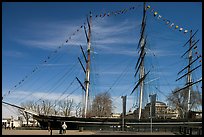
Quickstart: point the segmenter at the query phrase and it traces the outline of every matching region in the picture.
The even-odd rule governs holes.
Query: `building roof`
[[[165,103],[160,101],[156,101],[155,107],[156,106],[166,106],[166,104]],[[151,104],[152,103],[147,103],[146,107],[149,107]]]

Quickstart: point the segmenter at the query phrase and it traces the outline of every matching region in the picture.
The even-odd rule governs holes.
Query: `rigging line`
[[[191,86],[202,81],[202,77],[201,79],[196,81],[196,82],[191,83],[182,88],[178,90],[173,93],[174,94],[178,92]]]
[[[111,85],[111,87],[107,90],[107,92],[110,92],[111,89],[116,85],[117,82],[119,82],[123,75],[125,75],[127,72],[126,70],[129,68],[130,63],[132,63],[133,60],[134,60],[134,58],[132,60],[130,60],[129,65],[126,66],[125,69],[122,71],[122,73],[119,75],[119,77],[114,81],[114,83]],[[126,71],[126,72],[125,71]]]
[[[59,49],[64,46],[64,44],[63,42],[61,47],[60,45],[59,48],[57,49]],[[50,58],[51,53],[52,55],[53,53],[54,52],[50,53],[50,55],[48,57]],[[58,53],[57,52],[57,50],[55,50],[54,53]],[[137,8],[141,5],[139,5],[135,8]],[[67,42],[67,41],[66,40],[66,42]],[[44,63],[44,62],[43,61],[43,63]],[[46,63],[46,62],[45,61],[45,63]]]
[[[59,100],[68,90],[72,85],[74,83],[75,79],[75,77],[73,80],[64,91],[56,100]]]
[[[14,90],[10,90],[10,92],[4,94],[3,98],[5,99],[5,97],[12,93],[17,92],[15,91],[25,85],[26,82],[28,82],[29,79],[30,79],[31,79],[33,75],[29,77],[28,76],[28,80],[26,81],[19,86],[17,86]],[[36,74],[40,73],[39,72],[39,71],[35,73]],[[9,93],[9,94],[8,95],[8,93]]]
[[[68,86],[64,91],[55,101],[53,105],[51,105],[51,107],[54,106],[56,106],[57,102],[59,102],[61,97],[65,94],[74,82],[75,81],[75,77],[72,82],[71,82],[69,86],[68,84]]]
[[[137,62],[135,68],[136,69],[138,65],[140,60],[142,57],[143,50],[145,49],[145,46],[143,46],[140,52],[140,54]],[[143,45],[146,45],[146,41],[145,39],[145,44]],[[144,56],[144,55],[143,54],[143,56]]]
[[[192,39],[194,36],[198,31],[198,28],[197,30],[189,39],[184,45],[183,47],[187,45]]]
[[[40,68],[40,65],[44,64],[48,61],[44,61],[40,64],[36,64],[38,65],[35,67],[36,68],[32,70],[34,71],[30,71],[32,72],[25,76],[25,78],[23,80],[23,81],[21,85],[28,79],[26,78],[28,78],[33,75],[34,72],[36,72],[36,70]],[[16,87],[18,86],[13,86]],[[49,57],[50,59],[50,56]]]
[[[160,69],[161,70],[158,69],[158,72],[162,73],[160,74],[164,76],[163,78],[165,82],[170,89],[172,89],[172,88],[169,83],[166,77],[165,76],[164,72]],[[158,64],[160,64],[158,58],[158,56],[153,52],[155,51],[149,50],[153,55],[155,57],[155,61],[156,59],[158,66],[157,64],[157,68],[159,68],[159,66],[162,66]],[[171,66],[175,64],[179,64],[177,63],[182,61],[180,58],[179,61],[177,59],[176,62],[173,64],[168,65]],[[152,31],[152,27],[149,27],[147,24],[147,28],[151,30],[149,31]]]
[[[150,71],[150,70],[141,78],[140,78],[138,82],[132,91],[130,95],[131,95],[140,84],[141,82],[145,80],[146,77]]]
[[[132,60],[130,60],[129,64],[127,65],[127,68],[124,69],[124,71],[121,73],[121,76],[123,72],[128,68],[132,68],[128,66],[131,65],[131,64],[134,59],[134,58]],[[117,97],[117,96],[115,98],[111,97],[112,100],[115,100],[120,97],[120,96],[123,95],[123,94],[125,91],[120,96]],[[126,74],[128,71],[126,71]],[[130,87],[128,87],[129,89]],[[125,75],[125,73],[124,74]],[[116,80],[117,81],[117,80]],[[116,98],[116,99],[115,99]]]
[[[184,70],[187,68],[197,60],[202,56],[198,56],[198,57],[185,67],[180,71],[176,74],[179,74]]]
[[[107,17],[112,16],[113,13],[115,16],[119,14],[122,15],[124,13],[125,13],[131,9],[135,9],[136,10],[141,6],[143,5],[138,5],[135,7],[136,6],[131,7],[133,6],[129,7],[129,8],[130,9],[126,8],[122,10],[116,10],[118,11],[114,10],[116,11],[105,12],[100,14],[97,14],[95,18],[93,18],[94,21],[97,17],[97,16],[101,15],[99,16],[103,19],[106,15],[106,17],[109,16]],[[99,17],[98,16],[98,18],[99,18]]]
[[[80,88],[82,86],[79,86],[72,91],[72,92],[62,99],[63,100],[67,98]]]
[[[25,100],[27,97],[32,96],[34,94],[34,92],[32,92],[30,94],[25,95],[25,97],[23,96],[22,98],[20,98],[17,100],[18,103],[18,100],[22,102],[23,100]],[[49,80],[45,81],[46,83],[43,83],[43,82],[41,83],[42,86],[39,85],[39,87],[37,89],[35,89],[35,91],[39,90],[41,87],[45,87],[46,83],[48,84],[50,80],[53,80],[54,79],[54,77],[52,79],[49,79]],[[40,77],[38,77],[38,79],[36,79],[34,82],[31,82],[31,85],[30,86],[28,86],[28,89],[30,89],[31,87],[34,86],[36,82],[39,82],[39,80],[37,80],[43,76],[41,74]],[[55,77],[58,76],[61,72],[56,75],[55,75]],[[41,69],[39,71],[41,71],[44,74],[44,72]],[[57,60],[54,60],[57,61]],[[62,57],[62,56],[61,56]],[[44,70],[45,71],[45,70]],[[34,89],[33,89],[34,90]]]
[[[96,85],[96,82],[95,82],[95,75],[94,75],[96,72],[95,72],[95,68],[93,67],[94,63],[93,63],[93,59],[92,59],[92,63],[90,64],[90,67],[92,71],[92,73],[90,74],[90,78],[92,82],[91,82],[92,84],[90,84],[90,88],[92,89],[90,90],[91,92],[90,93],[92,93],[93,96],[93,91],[97,90],[95,89],[95,86],[93,86],[93,85]],[[92,86],[91,86],[92,85]],[[95,89],[95,90],[94,89]]]
[[[161,94],[167,98],[169,97],[166,95],[159,89],[155,86],[155,87]]]
[[[51,90],[45,95],[41,97],[41,98],[36,101],[37,102],[41,100],[46,96],[48,96],[48,95],[53,93],[54,92],[56,88],[57,88],[59,87],[55,87],[55,88]],[[63,83],[62,82],[64,83],[65,79],[64,81],[61,82],[59,86]]]
[[[57,47],[59,48],[53,51],[55,52],[51,52],[47,58],[47,59],[52,60],[53,59],[52,54],[56,54],[57,52],[57,50],[62,49],[60,48],[64,46],[64,43],[63,43],[59,45],[62,45]],[[35,70],[41,67],[40,66],[40,65],[37,65],[34,70]],[[46,63],[48,61],[46,60],[42,62],[41,65],[42,65]],[[28,75],[27,74],[23,80],[24,81],[27,79]],[[34,71],[31,72],[31,74],[34,74],[32,72],[36,72]],[[14,86],[13,88],[10,90],[13,90]],[[10,93],[10,91],[7,92]],[[23,83],[24,83],[24,82],[23,81]],[[15,87],[16,87],[16,86],[15,85]]]
[[[7,110],[11,111],[15,114],[19,115],[20,114],[16,111],[10,108],[11,107],[7,104],[2,103],[2,104]],[[14,107],[13,105],[12,107]],[[8,107],[7,108],[7,106],[8,106]],[[3,108],[2,109],[3,111]]]
[[[113,102],[115,101],[123,95],[124,95],[125,92],[129,91],[129,89],[130,89],[134,86],[134,82],[132,85],[126,88],[127,89],[123,91],[120,95],[121,96],[117,96],[114,98],[112,98]]]
[[[175,80],[178,81],[179,80],[190,73],[196,69],[202,66],[203,65],[200,65],[191,70],[187,73],[181,76],[181,77]]]
[[[134,75],[135,78],[140,68],[141,64],[142,64],[146,54],[146,51],[143,56],[141,58],[140,62]]]
[[[57,84],[59,84],[60,83],[61,86],[62,82],[64,83],[65,80],[62,79],[67,77],[66,76],[69,76],[68,74],[70,74],[74,70],[74,67],[71,68],[71,71],[69,70],[57,82],[57,84],[54,84],[55,87],[52,87],[48,90],[47,96],[49,94],[54,91],[54,89],[56,89],[57,88]],[[36,102],[40,101],[40,100],[42,100],[43,97],[46,97],[44,96],[39,99]],[[75,63],[78,64],[78,62]],[[75,69],[76,72],[76,69]],[[55,88],[53,89],[53,88]],[[75,65],[74,66],[75,66]],[[63,81],[62,80],[63,80]],[[62,82],[61,82],[62,81]],[[61,83],[60,82],[61,82]]]
[[[199,92],[199,89],[197,83],[196,84],[195,83],[196,87],[197,91],[196,89],[198,96],[199,94],[198,98],[199,97],[198,99],[200,100],[198,100],[201,105],[202,103],[202,93]]]
[[[173,90],[168,81],[166,77],[163,77],[164,80],[168,87],[172,90]],[[165,76],[164,71],[163,73],[162,69],[157,69],[159,70],[157,71],[161,73],[161,75]],[[160,68],[160,66],[161,66],[159,62],[158,62],[157,63],[158,68]],[[155,55],[156,60],[158,61],[158,58],[157,60],[157,55]],[[171,67],[173,65],[172,63]],[[176,62],[175,64],[177,64]],[[180,60],[180,62],[181,62],[181,61]]]
[[[198,39],[185,53],[180,57],[182,57],[192,49],[199,41]]]
[[[136,84],[131,85],[133,86],[127,87],[127,89],[122,92],[121,97],[127,90],[128,92],[128,88],[129,89]],[[119,95],[117,98],[116,96],[116,99],[120,97]],[[114,100],[115,100],[115,98],[111,98]],[[129,62],[132,63],[132,60]],[[129,67],[130,63],[129,65],[126,67]],[[133,58],[133,60],[134,60],[134,59]]]
[[[30,76],[28,76],[26,81],[22,82],[19,86],[16,86],[16,88],[12,90],[10,90],[10,93],[15,92],[15,91],[23,86],[25,86],[26,82],[28,84],[30,82],[29,79],[32,80],[34,79],[31,79],[35,76],[41,72],[39,71],[43,71],[41,70],[43,69],[39,68],[35,70],[35,73],[34,73],[31,72]],[[34,81],[33,83],[32,81],[31,86],[29,86],[29,90],[30,88],[30,87],[34,85]],[[42,63],[41,65],[43,65]],[[38,66],[40,66],[39,64]],[[37,74],[35,75],[33,74]],[[37,81],[37,80],[36,79],[36,81]],[[4,97],[5,99],[5,96]]]

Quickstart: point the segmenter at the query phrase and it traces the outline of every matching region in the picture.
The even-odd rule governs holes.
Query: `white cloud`
[[[26,55],[26,53],[21,52],[12,50],[6,51],[8,50],[4,50],[2,53],[6,56],[13,57],[17,57],[18,58],[27,56]]]
[[[43,100],[51,100],[53,101],[59,99],[66,99],[67,95],[68,96],[70,97],[69,98],[74,100],[74,102],[79,103],[80,99],[81,101],[81,96],[76,95],[78,94],[73,94],[69,96],[69,95],[70,94],[66,93],[61,97],[59,96],[62,94],[57,91],[53,92],[54,93],[49,93],[41,91],[34,91],[36,92],[30,91],[16,91],[12,93],[4,99],[10,103],[18,103],[15,105],[22,105],[19,103],[21,103],[25,102],[29,100],[30,101],[36,101],[40,99]]]
[[[77,22],[80,22],[78,21],[73,21],[72,23],[64,21],[65,22],[40,22],[32,23],[28,25],[25,25],[24,29],[19,33],[22,33],[25,35],[21,36],[16,36],[15,39],[17,42],[23,44],[23,45],[46,50],[55,49],[63,43],[68,39],[69,41],[67,45],[81,45],[85,46],[86,45],[86,41],[85,34],[83,28],[79,31],[73,36],[71,35],[76,31],[78,27],[75,27],[74,24],[81,24]],[[111,47],[116,45],[119,44],[133,44],[137,43],[137,39],[136,34],[133,34],[133,32],[128,32],[136,28],[135,22],[127,20],[118,23],[114,22],[109,22],[111,21],[106,19],[104,20],[95,22],[95,24],[93,24],[92,33],[92,43],[94,43],[98,49],[99,48],[105,49],[116,54],[117,54]],[[122,53],[118,51],[118,54],[122,54],[129,55],[130,51],[126,51]],[[69,40],[69,35],[73,37]],[[28,30],[34,30],[32,31],[26,31]]]
[[[150,53],[146,55],[149,56],[147,55],[151,56],[155,56],[153,55],[161,57],[164,56],[176,56],[180,55],[180,53],[173,51],[166,50],[160,49],[154,49],[152,50],[148,50],[147,53],[149,52]]]

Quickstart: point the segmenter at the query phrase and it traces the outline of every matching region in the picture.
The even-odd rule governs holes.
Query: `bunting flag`
[[[84,25],[86,25],[86,23],[83,23],[85,24],[80,26],[80,28],[78,28],[73,34],[72,32],[72,36],[76,35],[77,32],[79,32],[79,30],[83,28]],[[18,84],[14,86],[16,89],[17,86],[22,84],[25,80],[26,78],[27,80],[28,76],[27,74],[24,79],[19,82],[18,83]],[[37,66],[36,68],[32,70],[31,74],[33,74],[38,68]],[[58,46],[58,49],[61,49],[64,45],[63,44],[60,46]],[[45,60],[43,61],[42,62],[42,63],[46,63],[49,61]],[[57,48],[55,51],[54,49],[54,53],[57,53],[58,52]],[[52,57],[48,56],[47,59],[50,59]],[[68,39],[64,42],[68,43]],[[73,38],[71,36],[70,35],[69,39]],[[8,93],[10,94],[10,90]]]
[[[184,34],[189,32],[188,31],[186,28],[185,30],[182,28],[178,28],[180,27],[176,24],[172,23],[170,24],[171,21],[165,18],[162,19],[162,16],[156,11],[152,8],[151,7],[149,4],[147,7],[146,5],[146,10],[150,10],[149,11],[154,14],[153,15],[155,18],[156,16],[158,20],[159,20],[163,19],[161,20],[165,22],[165,24],[169,25],[169,28],[173,28],[174,24],[175,25],[175,29],[179,30],[179,32],[182,32],[183,30]]]
[[[162,18],[161,14],[160,16],[159,14],[158,19]]]
[[[179,26],[173,23],[171,23],[171,24],[169,23],[171,22],[171,21],[167,19],[162,17],[159,13],[150,7],[150,5],[149,5],[144,9],[151,11],[152,14],[153,12],[154,17],[157,17],[157,19],[163,21],[164,21],[168,26],[170,24],[170,25],[170,29],[171,27],[172,29],[174,25],[175,25],[175,29],[177,29],[181,32],[188,33],[188,30],[186,29],[184,30],[181,26],[179,29]],[[135,6],[134,6],[127,8],[123,8],[125,9],[110,12],[102,13],[98,15],[95,15],[95,18],[101,17],[102,18],[108,16],[108,17],[112,15],[116,15],[115,16],[120,14],[124,14],[129,11],[131,10],[138,9],[136,8],[140,6],[142,5],[138,5],[137,7]],[[85,22],[83,26],[82,24],[79,28],[77,28],[75,32],[70,36],[69,37],[65,42],[68,43],[72,38],[72,36],[76,35],[80,30],[81,29],[87,24]],[[25,78],[18,83],[19,85],[23,83],[25,81],[23,80],[29,77],[26,74]],[[30,73],[34,73],[38,68],[37,67]],[[62,48],[64,45],[60,46],[59,45],[58,49]],[[54,53],[57,53],[58,51],[59,50],[54,50]],[[44,60],[43,63],[47,63],[47,60]],[[48,56],[47,59],[49,59],[52,57]],[[195,54],[197,55],[198,53],[196,50]],[[13,86],[16,87],[17,87],[17,85]],[[10,95],[10,90],[9,93]]]
[[[167,19],[166,24],[169,24],[171,22],[168,20]]]
[[[189,30],[185,30],[184,33],[187,33],[188,31]]]
[[[154,12],[154,16],[155,16],[159,13],[156,12]]]
[[[182,31],[183,29],[184,28],[180,28],[179,31]]]
[[[95,15],[95,18],[101,17],[102,18],[106,16],[108,17],[112,15],[116,15],[115,16],[119,14],[124,14],[129,11],[132,10],[136,9],[138,7],[142,5],[138,5],[137,7],[133,6],[134,7],[125,8],[120,10],[109,12],[102,13],[98,15]]]
[[[194,49],[194,54],[197,55],[197,58],[201,57],[201,53],[200,55],[197,50],[197,46],[196,46],[192,49]],[[199,62],[201,62],[203,60],[201,59]],[[198,56],[198,54],[199,54],[199,55]]]
[[[174,23],[171,23],[170,27],[173,27],[174,25]]]

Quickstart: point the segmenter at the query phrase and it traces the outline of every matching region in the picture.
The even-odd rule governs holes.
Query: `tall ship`
[[[78,63],[80,63],[80,66],[85,77],[83,82],[76,75],[75,79],[82,90],[83,94],[82,99],[82,103],[80,109],[80,113],[75,116],[65,116],[54,114],[42,114],[35,111],[31,109],[26,108],[22,106],[15,105],[6,101],[4,101],[4,97],[2,97],[2,103],[8,105],[18,108],[22,113],[28,117],[28,115],[32,115],[33,119],[37,120],[42,128],[46,128],[50,127],[53,129],[57,129],[61,126],[63,122],[66,122],[68,126],[68,129],[78,129],[81,127],[87,128],[94,125],[99,127],[103,125],[113,126],[116,125],[122,125],[126,124],[133,125],[140,122],[151,122],[148,120],[153,118],[155,122],[168,122],[167,119],[156,119],[156,105],[162,105],[166,108],[165,103],[157,101],[157,94],[152,91],[148,93],[150,100],[147,106],[150,105],[147,111],[148,115],[145,115],[144,100],[144,96],[145,86],[154,81],[156,81],[160,78],[147,79],[151,73],[151,69],[146,66],[145,67],[145,63],[148,51],[147,42],[148,44],[148,37],[146,33],[147,19],[146,11],[150,10],[150,6],[144,2],[143,6],[143,13],[141,26],[140,31],[140,35],[137,47],[138,53],[134,52],[139,55],[135,63],[134,71],[134,75],[133,77],[137,80],[134,84],[133,89],[126,91],[127,94],[132,95],[138,92],[139,96],[137,100],[140,104],[134,108],[133,112],[130,117],[126,116],[126,96],[122,96],[123,102],[123,111],[119,117],[109,117],[105,116],[100,117],[88,115],[91,107],[90,100],[90,86],[92,83],[91,79],[90,79],[92,71],[91,70],[93,50],[92,45],[92,38],[93,40],[92,31],[92,20],[93,16],[91,12],[89,14],[87,18],[87,24],[80,27],[84,29],[85,35],[87,42],[87,48],[85,52],[83,48],[80,44],[80,48],[82,59],[78,56]],[[195,48],[199,40],[193,40],[197,32],[190,31],[190,37],[184,46],[185,46],[189,43],[189,47],[185,53],[180,57],[182,58],[186,57],[188,59],[188,63],[183,69],[178,72],[178,76],[185,71],[188,71],[184,75],[180,76],[176,81],[186,78],[186,82],[183,88],[177,90],[172,94],[177,94],[184,91],[184,90],[189,92],[185,97],[186,101],[182,112],[186,113],[184,118],[179,121],[185,121],[186,119],[190,119],[191,111],[192,87],[196,84],[202,81],[202,76],[200,79],[193,81],[192,76],[193,71],[195,71],[203,65],[199,65],[194,68],[191,66],[202,57],[198,56],[193,60],[192,49]],[[101,14],[96,16],[110,16],[110,12],[107,14]],[[118,12],[123,13],[127,12],[127,9]],[[153,12],[156,17],[157,13]],[[34,69],[33,72],[34,72],[38,69]],[[35,108],[36,111],[40,108]],[[66,43],[69,41],[67,39]],[[44,63],[48,62],[46,60]],[[69,85],[71,86],[73,82]],[[50,57],[46,59],[50,59]],[[175,122],[179,120],[175,120]],[[79,30],[75,31],[78,32]],[[133,7],[130,8],[133,9]],[[55,105],[49,105],[54,106]]]

